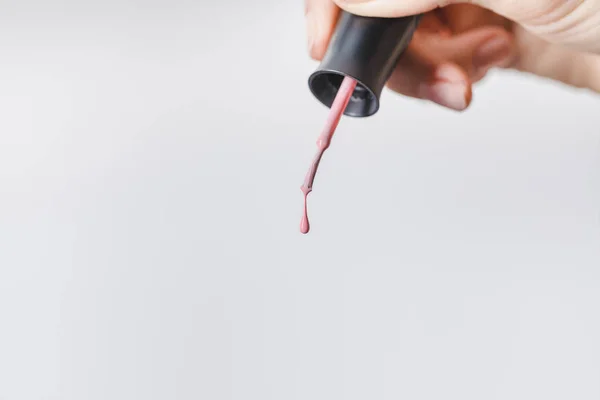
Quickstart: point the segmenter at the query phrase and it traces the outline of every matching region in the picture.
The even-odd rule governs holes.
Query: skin
[[[466,1],[446,0],[334,0],[305,0],[309,51],[312,58],[319,60],[323,57],[332,34],[341,8],[358,15],[385,17],[396,17],[426,13],[408,49],[388,83],[389,88],[405,95],[431,101],[459,112],[469,107],[472,97],[472,86],[494,68],[509,68],[551,79],[576,87],[588,89],[600,93],[600,0],[472,0]]]

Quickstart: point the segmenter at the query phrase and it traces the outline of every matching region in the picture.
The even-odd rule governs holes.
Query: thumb
[[[380,17],[399,17],[418,14],[455,4],[468,4],[480,6],[517,22],[524,23],[528,21],[541,20],[547,13],[549,17],[558,17],[562,14],[566,15],[575,11],[577,4],[568,3],[594,3],[589,0],[582,0],[578,2],[570,2],[564,1],[565,5],[557,4],[557,0],[524,0],[520,1],[506,0],[334,0],[340,8],[357,15]]]
[[[399,17],[418,14],[449,5],[466,3],[482,7],[519,24],[532,33],[550,42],[568,45],[580,50],[600,53],[600,33],[598,29],[600,25],[600,1],[596,0],[563,1],[551,0],[402,0],[334,0],[341,8],[353,14],[377,17]]]

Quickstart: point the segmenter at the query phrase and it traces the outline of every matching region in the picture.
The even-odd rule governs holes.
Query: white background
[[[599,399],[600,387],[600,98],[517,73],[497,73],[477,87],[472,108],[463,115],[385,92],[379,114],[367,119],[343,119],[310,198],[313,231],[306,237],[298,233],[302,197],[299,189],[327,112],[311,95],[305,81],[316,66],[306,55],[302,4],[276,2],[136,1],[0,1],[0,400],[303,399],[459,399]]]

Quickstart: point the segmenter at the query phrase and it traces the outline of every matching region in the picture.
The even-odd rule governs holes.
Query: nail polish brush
[[[341,14],[325,55],[317,70],[309,78],[309,87],[314,96],[330,110],[325,126],[317,141],[318,149],[301,188],[304,195],[304,210],[300,228],[303,234],[308,233],[310,226],[307,213],[307,197],[312,190],[316,173],[324,152],[329,146],[336,128],[342,115],[354,117],[368,117],[373,115],[379,110],[381,92],[407,47],[420,20],[420,15],[396,18],[380,18],[359,16],[343,11]]]

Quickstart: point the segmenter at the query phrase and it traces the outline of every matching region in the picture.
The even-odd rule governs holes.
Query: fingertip
[[[436,67],[433,73],[433,79],[429,82],[422,84],[420,91],[420,96],[425,99],[429,100],[450,109],[457,111],[463,111],[467,109],[471,103],[472,99],[472,86],[465,71],[460,66],[450,63],[446,63]]]

